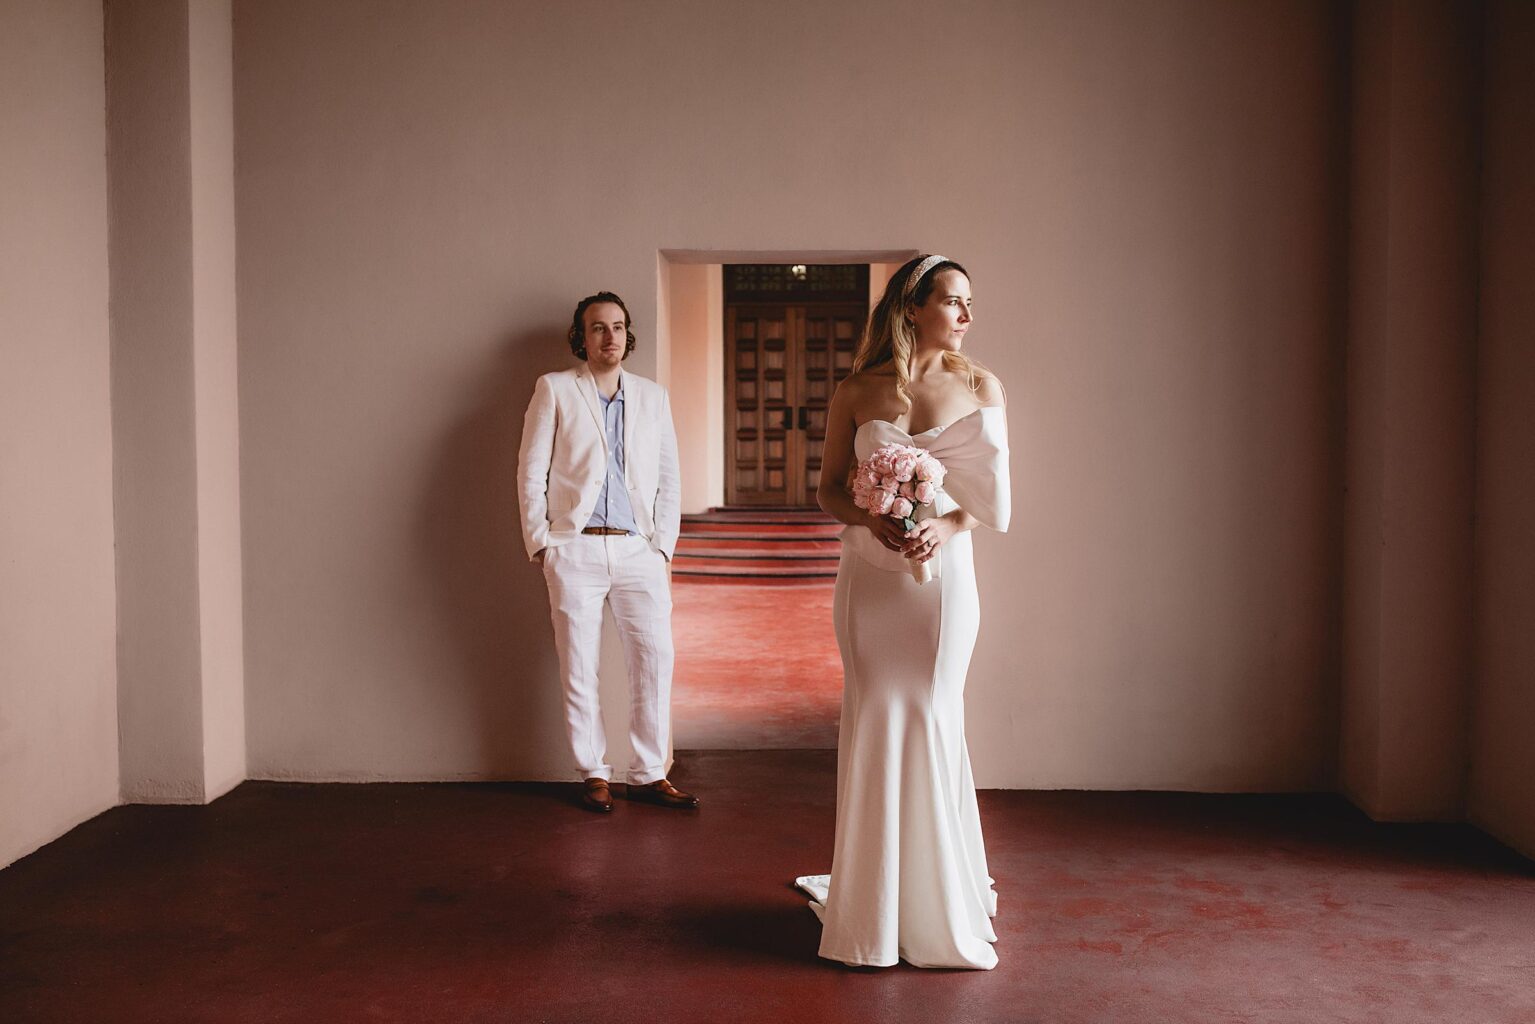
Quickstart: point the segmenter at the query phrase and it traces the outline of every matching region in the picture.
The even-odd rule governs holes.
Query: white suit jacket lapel
[[[601,410],[594,378],[587,367],[583,365],[577,369],[577,387],[592,417],[605,451],[607,450],[607,441],[605,425]]]

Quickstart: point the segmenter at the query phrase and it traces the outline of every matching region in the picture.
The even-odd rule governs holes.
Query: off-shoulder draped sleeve
[[[1009,455],[1004,407],[985,407],[932,435],[917,435],[910,443],[925,448],[938,459],[945,469],[943,489],[955,503],[990,529],[1005,533],[1010,521],[1010,494]]]
[[[961,507],[985,526],[1003,532],[1009,525],[1011,504],[1006,412],[1001,406],[981,408],[950,424],[912,436],[886,420],[870,420],[860,426],[855,436],[855,455],[862,461],[881,445],[893,442],[925,448],[941,462],[946,473],[935,509],[940,515]],[[883,547],[867,528],[852,525],[843,531],[843,541],[852,551],[875,566],[897,573],[910,570],[906,558]],[[931,564],[935,577],[941,575],[941,552]]]

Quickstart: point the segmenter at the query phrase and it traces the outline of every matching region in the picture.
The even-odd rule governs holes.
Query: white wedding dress
[[[845,529],[834,601],[835,626],[845,670],[839,741],[835,845],[831,873],[796,878],[823,924],[820,956],[854,965],[890,966],[900,958],[915,966],[990,969],[997,963],[992,924],[997,904],[986,862],[975,791],[964,733],[963,689],[980,619],[970,532],[958,533],[931,560],[935,578],[919,586],[902,556],[883,547],[865,527]],[[988,528],[1006,530],[1010,513],[1006,420],[1003,408],[987,406],[942,427],[911,436],[886,420],[861,423],[853,441],[860,462],[886,442],[925,447],[947,471],[934,511],[940,514],[961,506]]]

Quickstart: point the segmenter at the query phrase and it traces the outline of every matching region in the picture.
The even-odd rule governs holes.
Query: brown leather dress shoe
[[[698,807],[699,801],[697,797],[676,789],[666,778],[646,785],[629,784],[627,788],[628,800],[651,803],[661,806],[682,809],[690,809]]]
[[[585,780],[582,796],[582,803],[589,809],[601,812],[612,812],[613,804],[609,784],[607,780],[599,778],[589,778]]]

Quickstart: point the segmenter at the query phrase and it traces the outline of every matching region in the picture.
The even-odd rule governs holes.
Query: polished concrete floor
[[[844,968],[816,958],[818,925],[789,880],[830,863],[835,756],[819,751],[682,753],[673,776],[704,798],[697,813],[624,803],[606,818],[582,811],[565,785],[347,785],[248,783],[209,807],[121,807],[100,816],[0,873],[0,1022],[125,1022],[814,1022],[1349,1022],[1519,1024],[1535,1021],[1535,868],[1470,828],[1375,826],[1337,798],[985,791],[980,803],[999,894],[999,968],[989,973]]]
[[[677,653],[672,702],[675,745],[681,749],[752,749],[835,748],[843,673],[832,620],[833,582],[825,581],[790,587],[690,582],[673,577],[673,633]]]

